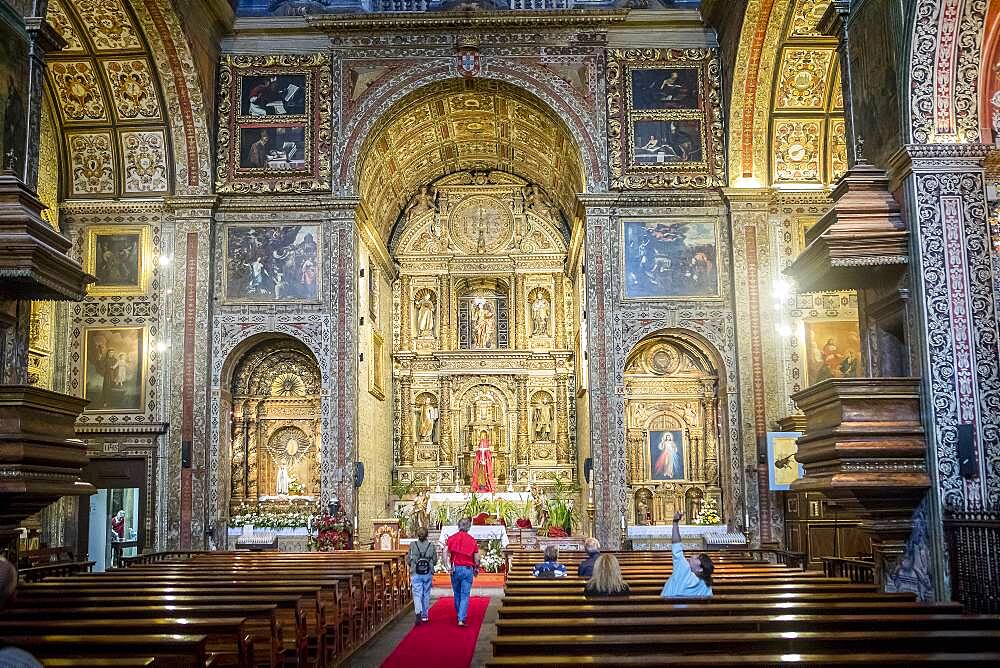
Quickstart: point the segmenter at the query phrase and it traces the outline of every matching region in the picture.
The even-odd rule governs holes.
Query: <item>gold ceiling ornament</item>
[[[489,195],[474,195],[460,202],[451,212],[448,222],[452,237],[468,254],[485,254],[494,252],[506,246],[510,241],[513,230],[513,218],[509,207],[499,200]]]
[[[481,173],[506,172],[541,186],[556,206],[571,219],[576,207],[576,194],[585,188],[584,171],[578,146],[567,127],[549,106],[527,91],[503,82],[482,79],[464,80],[456,78],[426,86],[404,97],[385,113],[369,134],[361,154],[359,191],[373,226],[386,239],[405,208],[420,188],[446,175],[467,170]]]

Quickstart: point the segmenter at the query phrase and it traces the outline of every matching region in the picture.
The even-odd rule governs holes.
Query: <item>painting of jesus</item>
[[[684,460],[683,432],[678,430],[670,431],[650,431],[649,436],[649,445],[652,480],[685,480]]]

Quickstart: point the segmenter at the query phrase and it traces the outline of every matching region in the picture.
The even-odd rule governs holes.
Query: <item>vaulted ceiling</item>
[[[146,41],[133,16],[122,0],[49,0],[47,19],[68,44],[63,50],[48,56],[48,88],[61,134],[63,196],[67,198],[103,198],[163,194],[170,190],[171,176],[168,166],[169,141],[161,94]]]
[[[570,217],[575,210],[575,195],[584,189],[583,167],[576,143],[563,123],[547,105],[523,90],[497,81],[453,79],[420,89],[403,98],[389,110],[371,132],[362,153],[360,194],[372,225],[387,239],[401,211],[421,186],[449,173],[466,170],[497,170],[511,172],[542,186]]]

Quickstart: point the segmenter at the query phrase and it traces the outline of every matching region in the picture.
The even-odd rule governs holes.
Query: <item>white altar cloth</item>
[[[473,525],[470,529],[469,534],[478,541],[493,540],[500,540],[503,548],[507,547],[509,540],[505,527],[501,525]],[[458,532],[458,527],[454,525],[442,527],[439,540],[439,545],[444,546],[450,536]]]

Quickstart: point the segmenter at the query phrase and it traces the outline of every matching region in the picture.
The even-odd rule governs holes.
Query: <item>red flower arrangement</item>
[[[343,513],[337,516],[324,513],[314,520],[308,542],[309,549],[313,551],[332,551],[349,549],[351,540],[351,532]]]
[[[548,528],[548,537],[555,538],[564,538],[569,536],[565,529],[561,527],[553,525]]]
[[[490,525],[493,524],[492,518],[489,514],[485,512],[481,512],[472,519],[472,524],[476,526]]]
[[[516,526],[521,529],[531,529],[532,525],[531,520],[527,518],[520,518],[516,520]]]

